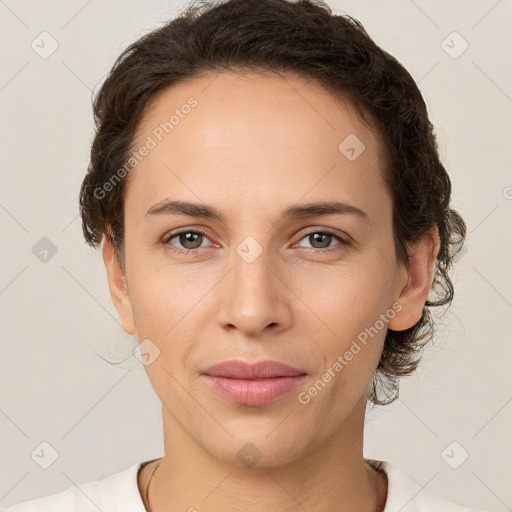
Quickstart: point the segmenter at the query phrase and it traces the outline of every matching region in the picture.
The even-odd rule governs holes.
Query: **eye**
[[[347,246],[351,244],[348,241],[330,231],[311,231],[301,238],[301,240],[307,239],[311,245],[310,248],[311,248],[318,252],[328,252],[341,249],[340,245],[343,246]],[[333,245],[332,247],[330,243],[337,240],[341,243]]]
[[[164,245],[170,245],[172,249],[180,253],[187,254],[203,247],[202,243],[207,236],[205,231],[195,228],[197,229],[186,229],[176,232],[172,232],[165,236],[161,243]],[[170,241],[177,237],[178,242],[183,248],[181,249],[177,247]]]
[[[180,231],[170,233],[165,236],[161,243],[166,246],[170,246],[173,251],[184,254],[195,252],[199,249],[207,247],[203,245],[205,238],[208,238],[206,231],[197,228],[195,229],[184,229]],[[340,236],[330,231],[320,230],[312,231],[304,235],[301,240],[307,239],[311,245],[310,248],[316,252],[323,253],[342,249],[342,246],[349,246],[350,242],[344,239]],[[170,242],[175,238],[182,248]],[[331,245],[333,241],[338,241],[339,244]]]

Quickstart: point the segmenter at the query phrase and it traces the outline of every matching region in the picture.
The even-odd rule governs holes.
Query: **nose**
[[[238,330],[248,337],[261,337],[265,329],[271,329],[274,334],[290,327],[292,319],[290,299],[293,295],[289,288],[290,284],[285,282],[284,270],[264,251],[258,258],[250,263],[246,261],[236,253],[232,259],[229,272],[222,281],[220,293],[219,323],[225,329]]]

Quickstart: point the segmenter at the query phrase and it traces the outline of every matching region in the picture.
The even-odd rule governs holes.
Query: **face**
[[[150,147],[133,171],[125,200],[126,294],[110,269],[109,282],[124,329],[147,345],[147,374],[163,405],[164,423],[185,433],[195,444],[218,459],[240,465],[240,448],[250,442],[257,448],[260,465],[287,463],[327,441],[362,412],[368,387],[379,360],[387,328],[407,328],[421,315],[421,299],[414,310],[408,270],[396,262],[392,228],[392,203],[383,180],[382,152],[378,137],[362,123],[350,104],[334,98],[320,87],[295,77],[224,74],[208,75],[164,91],[150,107],[138,129],[135,147]],[[219,393],[203,372],[214,364],[233,359],[249,362],[278,361],[301,371],[301,378],[288,378],[278,394],[273,383],[263,390],[230,389],[238,398]],[[217,215],[201,215],[197,208],[170,207],[168,202],[188,202]],[[316,203],[331,203],[331,209],[307,208]]]

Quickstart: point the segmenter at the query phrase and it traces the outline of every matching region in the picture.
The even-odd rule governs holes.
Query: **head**
[[[360,23],[349,16],[335,16],[326,5],[315,1],[233,0],[200,4],[135,42],[121,54],[94,99],[96,127],[89,167],[79,195],[85,240],[93,247],[102,246],[111,293],[125,331],[157,346],[161,355],[145,368],[162,403],[177,422],[204,444],[212,418],[198,425],[191,393],[200,401],[212,397],[212,409],[223,410],[226,428],[245,433],[249,420],[256,433],[276,425],[285,408],[300,413],[295,445],[311,446],[308,425],[325,438],[333,432],[362,400],[384,405],[397,398],[399,379],[417,369],[423,348],[435,334],[430,308],[450,303],[454,294],[448,271],[465,238],[465,222],[450,206],[451,183],[438,155],[434,130],[418,86],[400,63],[373,42]],[[275,359],[305,370],[309,379],[301,397],[288,395],[267,406],[268,415],[243,414],[222,398],[211,396],[200,379],[203,368],[232,357],[250,360]]]

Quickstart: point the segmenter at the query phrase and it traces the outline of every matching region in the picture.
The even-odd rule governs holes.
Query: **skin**
[[[363,459],[363,431],[367,389],[383,349],[385,327],[306,405],[299,402],[298,393],[307,390],[349,348],[355,337],[399,301],[402,308],[386,325],[392,330],[404,330],[419,321],[432,281],[440,241],[436,227],[410,250],[408,269],[396,261],[392,233],[392,202],[383,182],[383,155],[378,136],[361,121],[349,102],[334,97],[317,85],[295,76],[224,73],[207,75],[165,90],[152,104],[139,126],[136,141],[138,145],[192,95],[199,104],[134,167],[125,200],[125,227],[126,275],[119,269],[110,241],[104,236],[102,249],[111,295],[125,331],[141,340],[149,338],[161,353],[145,370],[162,404],[164,455],[152,480],[149,495],[152,512],[168,510],[239,511],[241,506],[250,511],[382,511],[386,502],[387,478],[368,466]],[[209,366],[233,358],[249,361],[277,360],[308,372],[300,387],[267,406],[252,407],[233,403],[211,391],[199,373]],[[367,212],[369,223],[352,214],[333,214],[282,220],[281,211],[289,206],[319,201],[345,201]],[[181,215],[144,216],[149,208],[167,198],[212,205],[222,213],[225,221]],[[350,162],[337,148],[350,133],[366,144],[362,155]],[[260,244],[263,253],[249,265],[235,250],[248,235]],[[172,230],[201,228],[209,233],[198,240],[175,237],[165,245],[162,241]],[[245,466],[236,453],[249,442],[256,446],[261,457],[253,467]],[[307,235],[330,230],[352,244],[345,245],[335,236],[323,242]],[[153,462],[139,473],[139,489],[145,489]],[[188,255],[171,250],[201,246]]]

